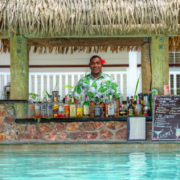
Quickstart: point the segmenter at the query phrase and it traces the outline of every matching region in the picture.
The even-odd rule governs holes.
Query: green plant
[[[134,94],[134,99],[138,100],[137,99],[137,92],[138,88],[141,75],[142,74],[140,74],[136,83],[136,86]]]
[[[34,101],[39,100],[40,97],[41,96],[35,93],[29,93],[29,98],[33,100]]]

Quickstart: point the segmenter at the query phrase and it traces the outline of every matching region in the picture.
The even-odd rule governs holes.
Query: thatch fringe
[[[137,33],[141,33],[141,31],[145,31],[148,33],[154,33],[158,34],[167,32],[174,33],[179,32],[180,10],[180,0],[45,0],[0,0],[0,31],[7,29],[10,33],[52,35],[62,36],[65,35],[115,35],[126,34],[132,32]]]

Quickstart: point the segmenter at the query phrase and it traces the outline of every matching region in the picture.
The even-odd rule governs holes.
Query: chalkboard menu
[[[176,95],[170,95],[166,96],[157,96],[154,101],[153,113],[153,117],[152,136],[152,140],[180,140],[180,96]]]

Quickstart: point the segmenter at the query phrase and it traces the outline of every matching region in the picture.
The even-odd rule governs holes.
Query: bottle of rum
[[[144,96],[144,100],[143,113],[144,116],[149,116],[150,114],[150,107],[148,101],[148,95],[146,95]]]
[[[94,118],[95,110],[95,104],[94,97],[92,95],[90,102],[89,110],[90,112],[90,117],[93,118]]]
[[[101,98],[99,106],[100,106],[100,117],[102,117],[102,119],[105,115],[105,109],[104,96],[102,94]]]
[[[54,97],[53,105],[52,108],[53,114],[53,118],[57,118],[59,109],[59,103],[57,97]]]
[[[134,110],[131,99],[129,102],[128,111],[128,116],[134,116]]]
[[[34,102],[30,99],[28,103],[28,118],[34,118],[35,114],[35,107]]]
[[[120,107],[120,101],[117,101],[114,96],[113,98],[115,111],[115,117],[119,117]]]
[[[89,101],[87,99],[87,95],[85,95],[85,100],[83,104],[83,116],[85,117],[89,117],[90,113],[89,108]]]
[[[70,115],[70,109],[68,101],[68,97],[66,95],[65,97],[64,110],[64,114],[67,119]]]
[[[94,116],[96,117],[100,117],[101,115],[101,111],[100,107],[99,98],[97,96],[95,99],[95,104],[96,102],[95,107],[95,111]]]
[[[107,95],[105,98],[105,117],[108,117],[108,110],[109,98]]]
[[[135,106],[135,115],[138,116],[142,115],[142,106],[138,95],[137,100],[137,102]]]
[[[47,103],[47,114],[49,118],[52,118],[53,117],[52,108],[52,98],[50,96]]]
[[[115,113],[115,109],[113,100],[112,95],[110,95],[110,99],[108,105],[108,117],[114,117]]]
[[[76,104],[74,102],[74,97],[72,97],[70,107],[69,106],[70,110],[70,117],[76,117]]]
[[[83,112],[82,114],[83,111],[82,104],[81,96],[79,96],[78,99],[77,107],[76,112],[76,116],[78,117],[82,117]]]

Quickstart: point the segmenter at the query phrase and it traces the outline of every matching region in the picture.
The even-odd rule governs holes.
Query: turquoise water
[[[156,180],[163,179],[180,179],[180,151],[170,148],[166,151],[164,147],[162,152],[157,148],[149,150],[149,147],[144,148],[140,147],[133,148],[133,146],[126,146],[126,147],[115,145],[46,145],[42,146],[34,145],[9,146],[0,146],[0,180],[22,180],[46,179],[55,180],[53,179],[62,180],[117,180],[121,179],[123,180],[128,179],[132,180],[147,179]]]

